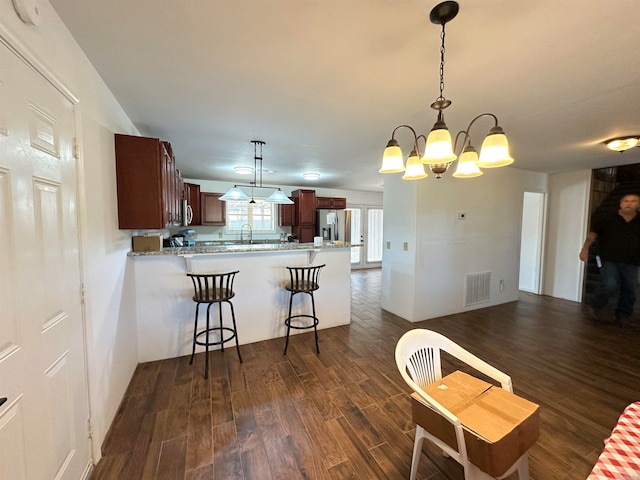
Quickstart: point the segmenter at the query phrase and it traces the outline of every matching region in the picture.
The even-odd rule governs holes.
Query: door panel
[[[346,209],[352,211],[352,224],[351,229],[352,233],[351,242],[363,244],[362,246],[352,248],[351,255],[351,269],[370,268],[377,268],[381,266],[382,238],[382,207],[368,206],[352,206]]]
[[[76,480],[82,477],[91,459],[87,424],[89,417],[80,290],[80,272],[76,217],[76,171],[73,147],[75,132],[74,104],[33,68],[27,65],[0,41],[0,212],[0,225],[4,238],[0,256],[2,271],[0,278],[0,396],[9,398],[0,408],[0,478]]]

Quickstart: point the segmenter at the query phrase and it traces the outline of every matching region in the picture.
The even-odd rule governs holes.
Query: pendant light
[[[459,160],[457,169],[453,176],[459,178],[472,178],[482,175],[480,168],[492,168],[506,166],[514,162],[509,152],[508,140],[495,115],[488,113],[479,114],[469,124],[466,130],[458,132],[453,142],[444,118],[444,110],[450,106],[452,102],[444,97],[445,33],[445,25],[457,15],[460,6],[454,1],[445,1],[435,6],[430,13],[430,22],[441,26],[440,71],[439,95],[430,107],[438,112],[435,123],[425,140],[424,152],[419,162],[426,165],[439,179],[458,157],[456,147],[461,136],[464,148]],[[418,140],[426,137],[417,135],[415,130],[407,125],[401,125],[395,128],[384,152],[382,166],[379,173],[392,173],[405,172],[402,178],[406,180],[416,180],[427,177],[421,174],[416,165],[416,155],[420,155]],[[470,143],[470,129],[477,120],[488,117],[493,118],[494,124],[484,140],[479,157],[476,151]],[[395,138],[396,131],[401,128],[407,128],[412,132],[414,148],[409,156],[405,168],[403,155],[398,142]]]
[[[262,149],[265,144],[265,141],[256,140],[252,140],[254,147],[254,166],[253,170],[254,176],[254,180],[247,185],[236,184],[219,199],[223,201],[247,201],[250,203],[255,203],[253,196],[253,188],[266,189],[276,189],[265,201],[270,203],[283,204],[291,204],[295,203],[284,194],[279,187],[266,186],[262,184],[263,163],[262,153]],[[251,198],[246,195],[239,187],[244,187],[251,188]]]

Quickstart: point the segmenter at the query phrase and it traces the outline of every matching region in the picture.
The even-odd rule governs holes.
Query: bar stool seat
[[[317,326],[319,322],[315,309],[315,301],[313,292],[319,289],[319,284],[318,279],[321,270],[326,264],[317,266],[299,267],[287,267],[290,277],[290,282],[284,288],[290,292],[288,315],[284,322],[287,328],[286,339],[284,350],[286,356],[289,340],[290,331],[292,328],[300,330],[314,328],[316,350],[319,355]],[[312,314],[302,314],[292,315],[292,305],[294,296],[300,293],[308,294],[311,298]],[[301,318],[312,320],[300,325],[292,324],[292,320]]]
[[[192,365],[194,357],[196,345],[205,346],[205,371],[204,378],[208,379],[209,361],[209,347],[219,345],[223,352],[225,343],[235,339],[238,356],[242,364],[242,358],[240,352],[233,304],[231,300],[235,295],[233,288],[235,276],[239,271],[237,270],[232,272],[222,273],[186,273],[192,281],[194,289],[194,294],[192,298],[196,305],[192,351],[190,362]],[[198,330],[198,324],[199,308],[201,304],[207,304],[206,319],[206,328]],[[232,322],[232,326],[223,326],[222,303],[227,303],[230,307]],[[211,326],[210,311],[213,304],[219,304],[219,321],[218,326]]]

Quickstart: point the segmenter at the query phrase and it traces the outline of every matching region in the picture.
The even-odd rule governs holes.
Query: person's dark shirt
[[[599,256],[604,261],[624,263],[634,265],[640,265],[640,214],[636,215],[629,223],[617,211],[615,214],[604,216],[594,219],[591,230],[598,235],[597,242]]]

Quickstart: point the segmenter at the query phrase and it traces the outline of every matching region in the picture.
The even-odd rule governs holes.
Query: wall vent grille
[[[471,306],[490,301],[490,294],[491,272],[482,272],[484,273],[465,274],[465,306]]]

